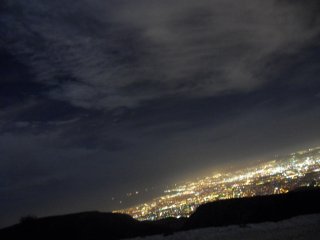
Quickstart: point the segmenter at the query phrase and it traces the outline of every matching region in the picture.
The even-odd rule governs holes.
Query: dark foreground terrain
[[[127,215],[110,213],[90,212],[40,218],[27,218],[19,224],[0,230],[0,239],[12,240],[21,239],[77,239],[81,240],[112,239],[118,239],[157,234],[170,234],[179,231],[214,226],[241,225],[245,225],[249,223],[254,223],[270,221],[278,221],[300,215],[316,213],[320,213],[320,188],[313,188],[311,189],[302,189],[286,194],[237,199],[225,200],[205,204],[199,207],[194,214],[187,219],[176,219],[172,218],[156,221],[146,221],[140,222]]]

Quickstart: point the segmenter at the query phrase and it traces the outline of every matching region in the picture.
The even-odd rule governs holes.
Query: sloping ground
[[[256,224],[251,224],[244,226],[234,225],[226,227],[217,227],[205,228],[180,232],[167,236],[159,235],[140,238],[136,238],[136,240],[140,239],[147,240],[320,240],[320,214],[315,215],[307,215],[296,217],[278,222],[268,222]]]
[[[130,217],[132,216],[121,214],[94,212],[86,212],[80,213],[47,217],[36,219],[30,219],[16,225],[4,229],[0,229],[0,239],[9,240],[19,240],[23,239],[42,240],[72,239],[83,240],[98,240],[102,239],[115,240],[140,236],[169,233],[181,229],[185,223],[185,219],[180,219],[170,218],[157,221],[147,221],[141,222]]]

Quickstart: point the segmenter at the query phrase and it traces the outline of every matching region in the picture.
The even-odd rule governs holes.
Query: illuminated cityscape
[[[186,182],[180,185],[176,185],[170,189],[165,190],[163,195],[148,202],[126,209],[115,211],[128,214],[139,220],[155,220],[170,217],[187,217],[191,215],[198,206],[204,203],[225,199],[246,197],[253,196],[285,193],[296,188],[308,186],[320,186],[320,147],[297,152],[277,159],[259,164],[257,166],[235,171],[216,173],[211,176],[204,177],[192,182]]]

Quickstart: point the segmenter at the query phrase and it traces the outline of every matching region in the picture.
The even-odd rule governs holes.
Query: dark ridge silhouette
[[[185,219],[168,218],[156,221],[139,221],[134,219],[129,215],[114,213],[88,212],[80,213],[40,218],[32,218],[26,217],[19,224],[0,230],[0,239],[10,240],[27,239],[31,239],[35,240],[40,239],[69,239],[86,240],[109,239],[116,239],[131,238],[140,236],[144,236],[156,234],[170,234],[184,227]]]
[[[114,213],[88,212],[40,218],[36,218],[32,216],[24,217],[20,223],[0,230],[0,239],[9,240],[31,239],[33,240],[73,239],[81,240],[116,239],[131,238],[141,236],[146,236],[156,234],[162,234],[167,235],[179,231],[212,226],[225,226],[235,224],[243,224],[270,221],[277,221],[303,214],[320,213],[320,188],[301,188],[287,194],[280,195],[262,196],[218,201],[202,205],[188,219],[184,218],[169,218],[156,221],[139,221],[134,219],[129,215]]]
[[[193,229],[213,226],[242,225],[249,223],[256,223],[270,221],[279,221],[300,215],[316,213],[320,213],[320,188],[300,188],[286,194],[262,196],[225,200],[208,203],[200,206],[190,217],[184,227],[184,229]]]

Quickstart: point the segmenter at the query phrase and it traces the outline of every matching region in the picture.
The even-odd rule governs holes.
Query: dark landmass
[[[158,234],[169,234],[175,231],[182,229],[185,224],[186,219],[169,218],[156,221],[139,221],[134,219],[129,215],[114,213],[88,212],[80,213],[40,218],[25,217],[19,224],[0,230],[0,239],[12,240],[31,239],[37,240],[44,239],[75,239],[79,240],[118,239],[128,238]]]
[[[31,217],[22,219],[21,223],[0,230],[0,239],[12,240],[31,239],[72,239],[87,240],[110,239],[119,239],[158,234],[171,234],[178,231],[214,226],[224,226],[236,224],[243,225],[250,223],[255,223],[269,221],[278,221],[300,215],[316,213],[320,213],[320,188],[307,188],[297,190],[286,194],[280,195],[262,196],[218,201],[202,205],[188,219],[182,218],[178,219],[174,218],[169,218],[156,221],[138,221],[127,215],[114,213],[89,212],[65,215],[40,218],[33,218]]]

